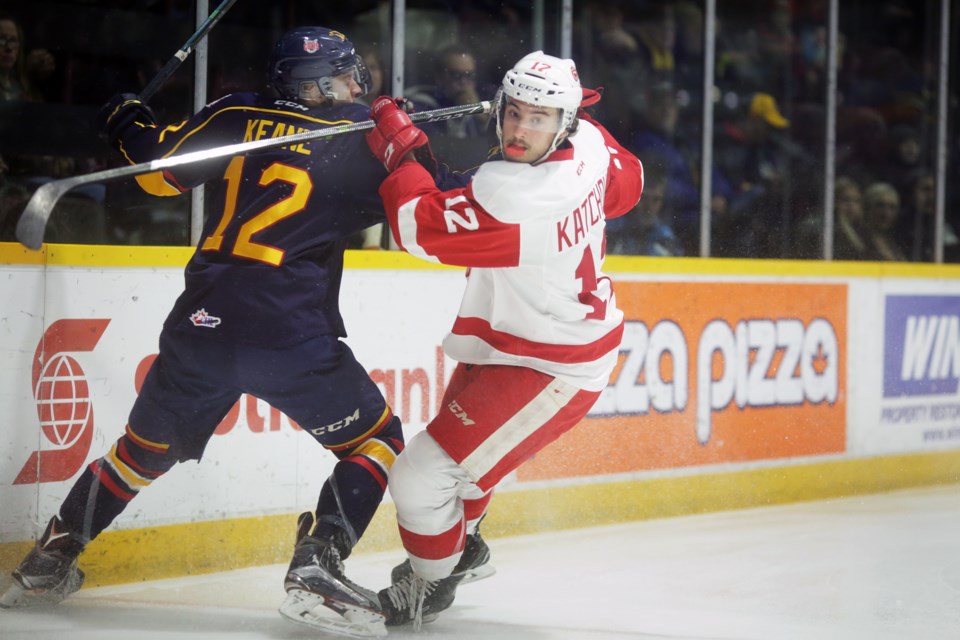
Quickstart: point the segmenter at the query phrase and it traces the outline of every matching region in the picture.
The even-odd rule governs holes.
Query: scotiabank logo
[[[12,484],[21,484],[63,481],[73,476],[83,465],[90,448],[94,428],[93,411],[87,380],[79,363],[70,353],[89,352],[94,349],[109,323],[107,319],[66,319],[55,322],[47,329],[36,348],[32,370],[32,386],[42,433],[47,445],[32,453]]]

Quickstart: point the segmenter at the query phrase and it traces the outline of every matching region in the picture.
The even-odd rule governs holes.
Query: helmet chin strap
[[[569,132],[565,130],[557,133],[551,145],[540,158],[530,163],[533,166],[537,165],[546,160],[567,137]]]

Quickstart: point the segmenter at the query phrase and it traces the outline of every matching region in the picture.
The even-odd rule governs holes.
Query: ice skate
[[[32,550],[12,573],[13,583],[0,598],[0,607],[9,608],[56,605],[71,594],[80,589],[84,580],[84,574],[77,566],[77,559],[85,545],[66,530],[59,518],[55,516],[50,521],[45,531]]]
[[[380,591],[378,595],[387,626],[397,626],[412,623],[415,629],[419,629],[423,623],[432,622],[438,618],[440,613],[450,607],[454,602],[457,586],[464,580],[465,573],[454,574],[436,581],[425,580],[411,571],[399,581]]]
[[[323,539],[304,534],[313,521],[311,514],[302,514],[298,528],[301,533],[284,584],[288,595],[278,611],[291,621],[338,635],[355,638],[367,638],[385,636],[384,618],[376,593],[359,586],[345,577],[341,551],[349,546],[345,532]]]
[[[473,534],[467,535],[464,550],[460,560],[454,570],[453,575],[463,574],[459,584],[468,584],[492,576],[497,571],[490,563],[490,551],[488,546],[481,536],[479,530]],[[391,573],[391,583],[396,584],[413,571],[409,559],[394,567]]]

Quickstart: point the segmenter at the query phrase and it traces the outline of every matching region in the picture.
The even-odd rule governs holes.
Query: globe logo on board
[[[48,441],[58,449],[67,449],[75,445],[82,435],[92,416],[92,408],[87,381],[79,364],[72,356],[62,353],[57,355],[44,366],[34,390],[41,431]]]
[[[94,430],[94,415],[90,389],[85,373],[76,358],[71,353],[90,352],[95,348],[110,321],[106,319],[66,319],[56,321],[47,328],[37,345],[32,366],[32,389],[36,404],[40,430],[45,440],[37,451],[30,454],[14,481],[13,485],[63,481],[69,479],[81,469],[89,452]]]

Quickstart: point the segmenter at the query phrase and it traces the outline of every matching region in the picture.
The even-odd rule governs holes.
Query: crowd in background
[[[710,205],[710,256],[817,259],[823,255],[827,54],[827,0],[717,0],[713,157]],[[933,261],[940,0],[841,0],[834,200],[834,258],[848,260]],[[90,127],[95,111],[112,93],[142,88],[194,29],[193,1],[88,2],[36,2],[14,14],[0,3],[0,240],[13,240],[13,226],[31,191],[44,181],[103,168],[117,162]],[[647,176],[645,194],[634,213],[609,224],[610,253],[664,256],[700,255],[704,13],[702,0],[592,0],[574,3],[573,53],[584,85],[605,88],[595,116],[643,160]],[[532,49],[532,2],[516,0],[408,1],[403,92],[421,110],[491,99],[507,65]],[[345,30],[358,46],[375,80],[368,99],[391,90],[390,2],[362,1],[332,8],[308,2],[246,3],[240,0],[210,36],[209,97],[262,87],[270,42],[293,24],[319,24]],[[116,181],[69,193],[51,219],[50,242],[189,245],[189,196],[159,199],[143,195],[133,181]],[[473,117],[426,127],[437,157],[462,171],[481,162],[496,141],[488,118]],[[943,251],[945,262],[960,262],[960,144],[956,132],[960,57],[955,36],[950,61],[949,140]],[[185,65],[150,102],[162,122],[175,121],[190,114],[193,72]],[[544,49],[559,54],[559,3],[546,2]],[[387,239],[374,230],[356,246],[388,246]],[[953,1],[955,24],[960,3]]]

